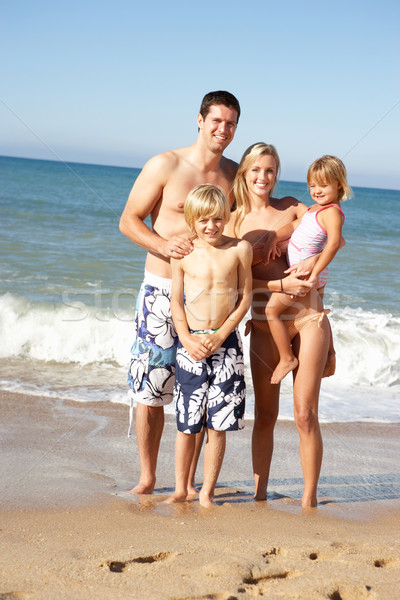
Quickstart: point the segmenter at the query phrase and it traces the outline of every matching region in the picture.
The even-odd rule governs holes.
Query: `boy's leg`
[[[188,483],[188,494],[193,495],[198,493],[198,490],[195,485],[195,479],[196,471],[204,439],[205,429],[204,427],[200,433],[195,434],[196,441],[195,442],[195,449],[190,469]]]
[[[182,502],[186,500],[188,494],[189,474],[192,461],[195,450],[196,438],[196,434],[188,434],[178,431],[177,433],[175,445],[175,493],[166,501],[167,503]]]
[[[213,496],[225,453],[226,441],[226,431],[216,431],[211,429],[207,429],[207,439],[204,451],[204,479],[202,488],[199,495],[200,504],[205,507],[209,507],[214,504]]]
[[[294,355],[292,350],[290,338],[285,323],[281,320],[281,316],[291,303],[285,296],[285,301],[282,301],[281,294],[273,293],[266,307],[266,314],[271,333],[279,352],[280,360],[272,374],[271,379],[271,383],[278,384],[289,372],[294,370],[298,364],[298,360]]]

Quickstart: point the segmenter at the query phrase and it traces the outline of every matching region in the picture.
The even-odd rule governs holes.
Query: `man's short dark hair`
[[[237,114],[237,122],[238,124],[240,113],[240,105],[236,97],[232,94],[226,91],[213,91],[205,95],[202,101],[199,111],[204,120],[209,112],[212,105],[223,105],[228,108],[236,110]]]

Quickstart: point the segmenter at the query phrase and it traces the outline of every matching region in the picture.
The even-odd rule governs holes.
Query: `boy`
[[[195,434],[207,427],[207,439],[204,455],[204,477],[199,499],[201,505],[207,507],[214,505],[213,494],[225,452],[226,430],[242,430],[245,401],[245,389],[242,345],[237,327],[251,305],[251,267],[252,251],[249,242],[223,236],[224,227],[230,216],[229,206],[221,188],[210,184],[197,185],[187,196],[184,208],[185,220],[195,237],[193,241],[194,251],[180,260],[171,259],[172,273],[171,312],[179,340],[177,351],[174,394],[176,400],[177,422],[178,428],[175,451],[175,492],[168,502],[184,502],[188,496],[189,472],[195,448]]]

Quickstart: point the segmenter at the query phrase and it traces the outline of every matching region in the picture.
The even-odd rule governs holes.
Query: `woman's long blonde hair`
[[[271,190],[272,193],[278,182],[280,170],[280,163],[279,156],[276,149],[273,145],[260,142],[252,145],[245,151],[241,159],[234,182],[233,187],[236,204],[236,214],[234,226],[235,233],[244,218],[251,210],[248,188],[245,179],[245,175],[250,166],[261,157],[265,155],[269,155],[273,157],[276,163],[276,175],[274,184]]]

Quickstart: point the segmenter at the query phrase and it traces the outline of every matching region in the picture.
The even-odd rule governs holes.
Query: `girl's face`
[[[244,175],[246,183],[250,196],[262,198],[268,198],[276,179],[277,169],[275,159],[270,155],[263,155],[255,161],[247,170]]]
[[[339,191],[341,188],[340,184],[336,181],[329,183],[317,183],[315,180],[311,179],[309,185],[311,198],[317,203],[322,206],[330,204],[339,204]]]

